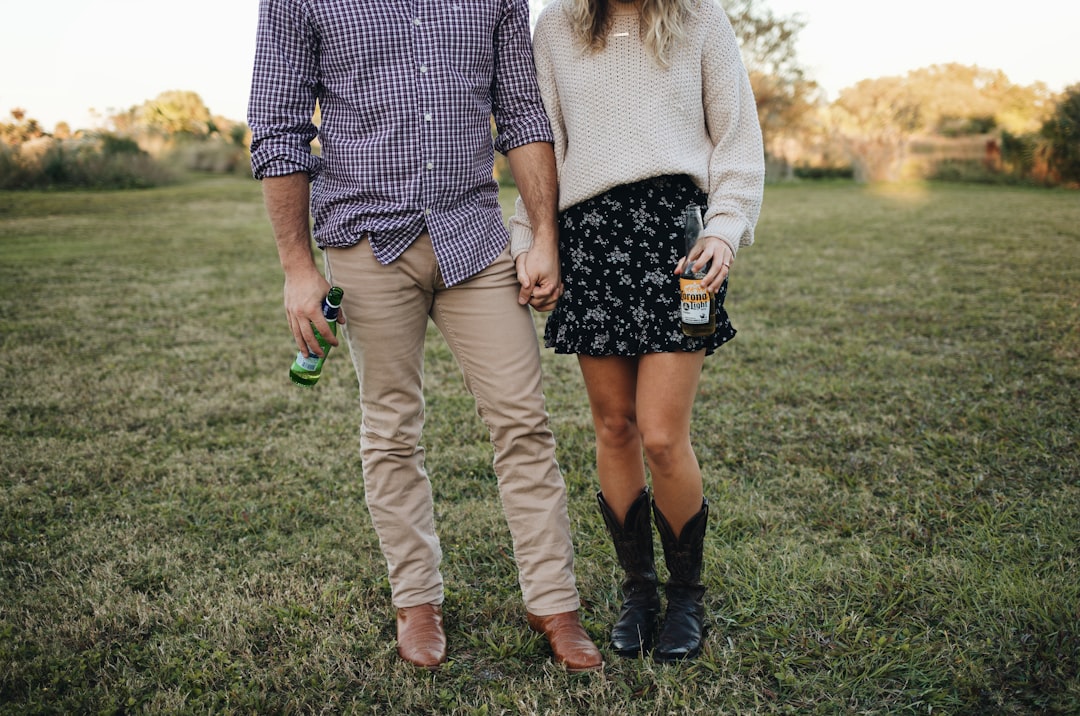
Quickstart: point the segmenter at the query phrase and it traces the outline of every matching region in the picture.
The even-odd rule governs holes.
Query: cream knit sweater
[[[695,16],[688,25],[689,35],[672,53],[670,68],[661,68],[640,40],[638,16],[615,16],[605,49],[596,53],[585,51],[575,39],[564,11],[565,0],[554,0],[540,14],[534,36],[534,51],[540,90],[553,129],[559,182],[559,211],[620,185],[667,174],[688,174],[709,197],[703,234],[721,237],[736,252],[739,246],[752,244],[762,199],[765,159],[755,102],[734,32],[723,9],[713,0],[699,0]],[[522,201],[518,199],[515,216],[510,218],[511,252],[515,257],[532,246],[532,233]]]

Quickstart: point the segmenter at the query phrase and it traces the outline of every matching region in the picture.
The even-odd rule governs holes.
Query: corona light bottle
[[[680,315],[682,330],[688,336],[701,337],[710,335],[716,331],[716,312],[715,297],[707,291],[702,282],[709,268],[708,264],[695,272],[688,259],[680,278]],[[697,205],[691,205],[686,208],[684,217],[685,221],[684,237],[685,243],[685,256],[689,257],[691,250],[697,242],[702,229],[702,219],[700,209]]]
[[[323,353],[322,357],[311,354],[305,356],[299,350],[290,370],[290,378],[296,384],[307,387],[313,386],[320,378],[323,365],[329,353],[331,346],[319,333],[313,326],[314,333]],[[327,319],[332,333],[336,336],[337,332],[337,322],[343,295],[343,289],[336,287],[332,287],[325,298],[322,307],[323,316]]]

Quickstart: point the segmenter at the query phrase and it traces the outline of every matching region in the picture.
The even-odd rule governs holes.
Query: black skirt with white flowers
[[[560,214],[559,249],[564,291],[545,326],[545,345],[561,354],[636,356],[647,353],[706,350],[708,355],[736,335],[723,306],[727,288],[726,279],[718,294],[717,329],[713,335],[701,338],[684,336],[679,319],[679,279],[673,270],[684,252],[683,213],[688,204],[699,204],[704,215],[707,197],[687,175],[658,177],[620,186],[571,207]]]

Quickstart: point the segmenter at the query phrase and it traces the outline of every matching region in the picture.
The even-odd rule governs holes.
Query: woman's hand
[[[694,270],[700,270],[705,264],[709,262],[709,269],[703,281],[703,285],[710,293],[715,294],[719,291],[723,282],[728,276],[734,256],[728,243],[716,236],[706,236],[699,239],[690,252],[689,256],[681,258],[675,269],[675,274],[682,274],[688,260]]]

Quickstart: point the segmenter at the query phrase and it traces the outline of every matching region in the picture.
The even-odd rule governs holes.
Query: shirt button
[[[413,23],[416,26],[420,26],[421,22],[422,21],[418,18],[414,18]]]
[[[430,113],[425,113],[424,118],[424,120],[428,122],[432,121],[432,114]]]
[[[434,165],[432,162],[428,162],[427,161],[426,168],[430,170],[433,169]]]
[[[421,73],[426,73],[427,71],[427,66],[425,65],[421,65],[420,68],[419,67]]]

